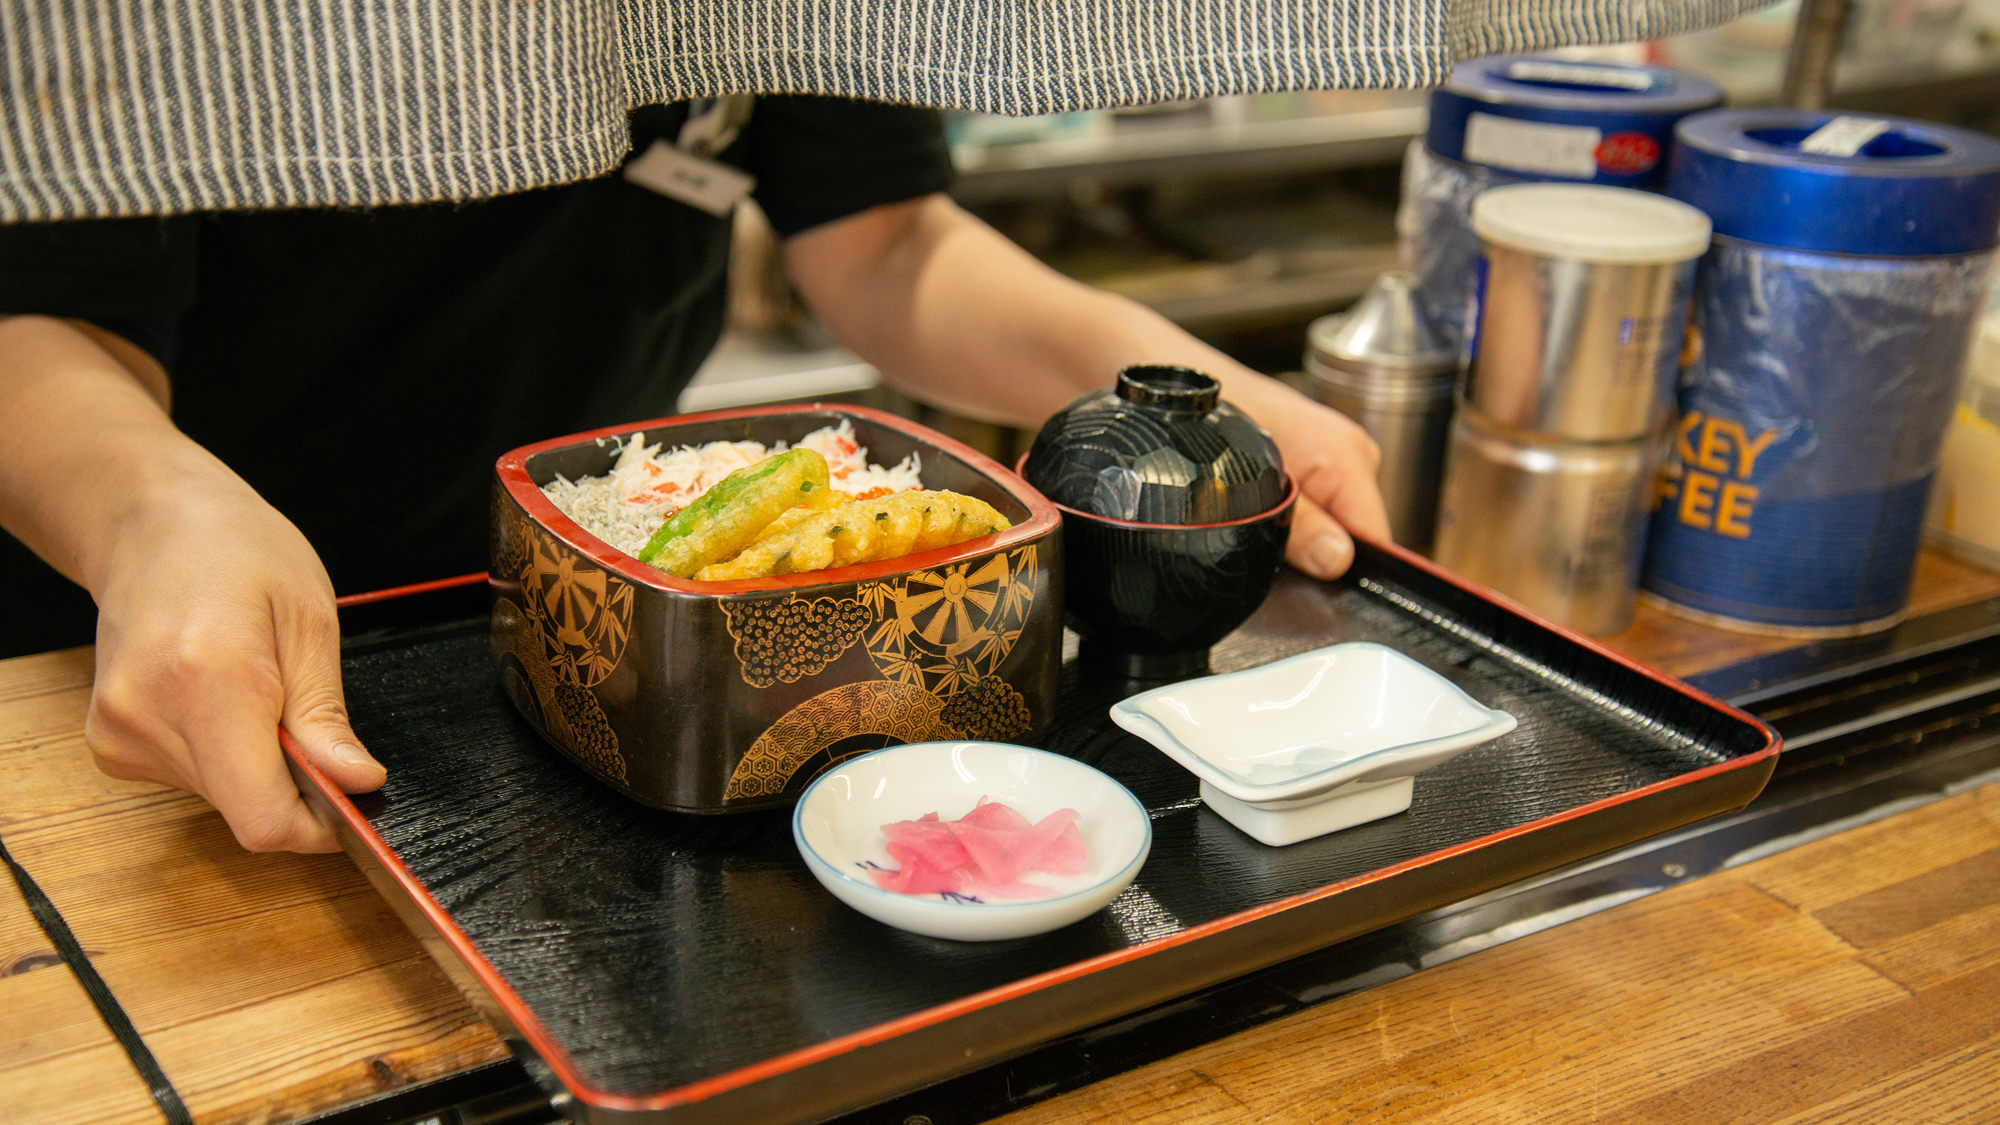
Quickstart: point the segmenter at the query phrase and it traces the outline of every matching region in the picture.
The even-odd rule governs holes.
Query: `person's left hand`
[[[1338,578],[1353,562],[1354,546],[1349,530],[1377,539],[1390,540],[1388,517],[1376,478],[1381,456],[1378,444],[1360,426],[1341,413],[1312,400],[1279,381],[1239,368],[1223,374],[1224,397],[1246,412],[1272,435],[1300,493],[1287,546],[1287,560],[1304,572],[1320,579]]]

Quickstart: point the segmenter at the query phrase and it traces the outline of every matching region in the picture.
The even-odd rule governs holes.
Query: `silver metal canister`
[[[1669,416],[1695,262],[1710,242],[1710,220],[1692,207],[1636,191],[1587,185],[1529,184],[1492,189],[1474,202],[1473,221],[1481,252],[1466,360],[1445,468],[1435,556],[1442,565],[1503,592],[1562,624],[1593,635],[1617,631],[1631,620],[1645,541],[1650,490]]]
[[[1659,461],[1651,442],[1583,443],[1541,438],[1495,426],[1462,408],[1452,423],[1436,540],[1436,557],[1441,564],[1467,578],[1499,590],[1545,616],[1590,635],[1603,635],[1623,629],[1633,618],[1636,584],[1643,557],[1649,493]]]
[[[1384,273],[1349,312],[1320,318],[1309,327],[1304,367],[1317,400],[1351,417],[1378,442],[1382,455],[1378,476],[1395,542],[1422,551],[1431,547],[1457,368],[1457,351],[1436,328],[1425,310],[1417,276],[1404,270]]]
[[[1468,345],[1462,397],[1471,408],[1507,427],[1575,440],[1630,441],[1655,432],[1673,404],[1676,375],[1696,262],[1709,244],[1710,220],[1692,207],[1650,193],[1585,185],[1527,184],[1493,189],[1477,199],[1473,211],[1481,258],[1475,275],[1475,319]]]

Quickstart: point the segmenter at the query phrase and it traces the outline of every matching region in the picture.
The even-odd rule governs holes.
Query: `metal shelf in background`
[[[1062,195],[1075,177],[1088,176],[1109,184],[1131,184],[1189,175],[1213,175],[1223,168],[1233,177],[1397,163],[1409,140],[1423,132],[1427,123],[1427,108],[1411,106],[1225,124],[1117,118],[1108,133],[988,146],[961,145],[953,152],[960,172],[952,195],[966,203]]]
[[[962,144],[953,149],[959,173],[953,196],[968,204],[1061,196],[1076,179],[1088,177],[1113,186],[1184,177],[1251,176],[1398,163],[1409,140],[1425,132],[1427,107],[1414,105],[1225,124],[1196,113],[1159,117],[1115,116],[1108,131],[1016,143]],[[1941,75],[1872,76],[1833,89],[1828,103],[1837,108],[1946,119],[1980,111],[2000,91],[2000,69]],[[1777,86],[1731,84],[1731,104],[1766,104],[1778,100]]]
[[[1103,287],[1144,304],[1190,332],[1201,333],[1304,320],[1337,309],[1361,296],[1383,270],[1394,268],[1398,261],[1396,245],[1386,243],[1333,250],[1259,253],[1237,262],[1193,264],[1152,274],[1102,280]]]
[[[1907,116],[1940,121],[1987,131],[2000,130],[2000,69],[1940,75],[1895,82],[1868,83],[1834,90],[1828,103],[1833,109]]]

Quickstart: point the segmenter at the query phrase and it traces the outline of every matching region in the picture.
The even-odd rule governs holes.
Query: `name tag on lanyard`
[[[673,145],[657,139],[646,152],[626,166],[623,175],[629,181],[719,217],[727,216],[755,185],[754,177],[713,157],[733,142],[748,119],[752,98],[735,94],[704,105],[698,102],[690,107],[690,116]]]

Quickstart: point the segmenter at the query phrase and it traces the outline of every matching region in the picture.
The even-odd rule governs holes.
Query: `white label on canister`
[[[1506,77],[1514,81],[1552,83],[1646,92],[1653,87],[1654,79],[1647,71],[1631,68],[1556,62],[1543,60],[1523,60],[1511,64],[1506,71]]]
[[[1596,150],[1603,137],[1598,128],[1523,121],[1475,112],[1468,117],[1462,156],[1468,163],[1584,179],[1594,178],[1597,171]]]
[[[1852,157],[1871,141],[1891,128],[1891,122],[1858,117],[1838,116],[1816,130],[1799,143],[1802,152],[1843,157]]]

